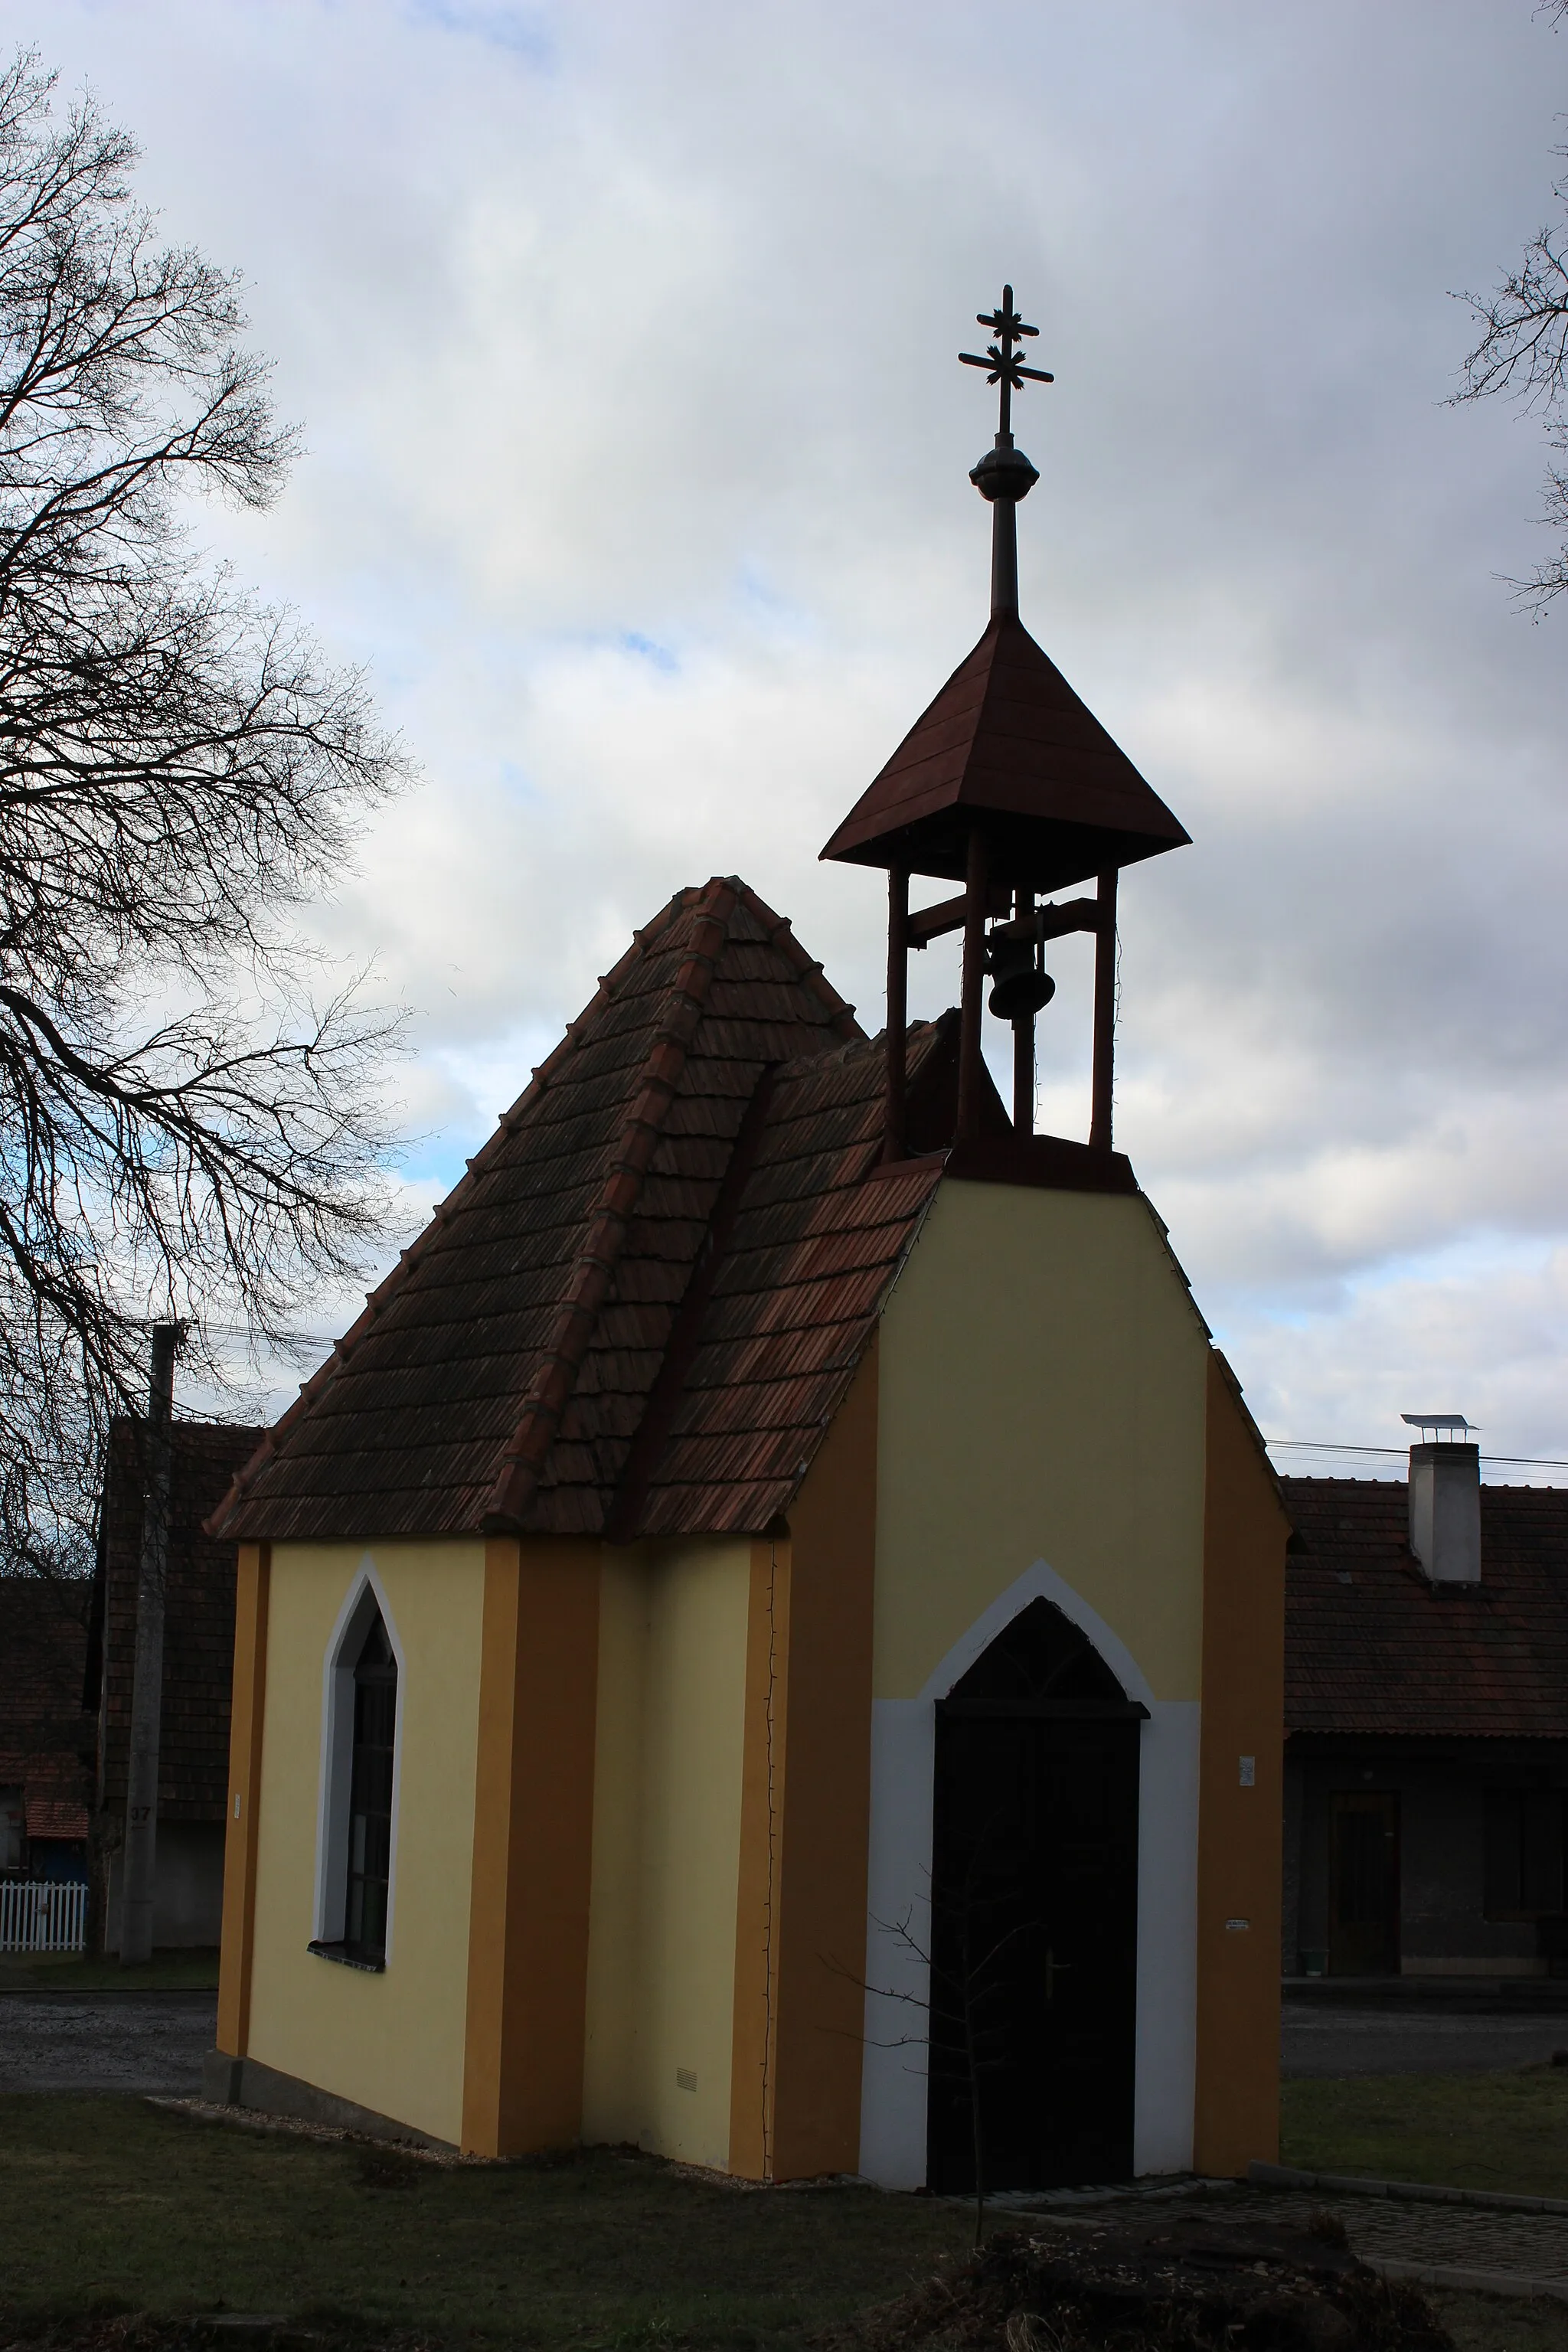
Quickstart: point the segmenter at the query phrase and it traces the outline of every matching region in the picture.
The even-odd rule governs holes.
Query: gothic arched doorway
[[[1051,1603],[1038,1598],[1012,1621],[937,1706],[933,1837],[928,2182],[939,2193],[973,2189],[977,2132],[987,2189],[1027,2189],[1128,2179],[1132,2169],[1140,1720],[1148,1711],[1131,1700],[1082,1632]]]

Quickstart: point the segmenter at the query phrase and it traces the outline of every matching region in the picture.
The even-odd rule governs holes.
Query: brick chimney
[[[1479,1445],[1468,1441],[1472,1425],[1459,1414],[1405,1413],[1403,1422],[1421,1432],[1421,1440],[1409,1448],[1409,1543],[1425,1573],[1434,1584],[1476,1584],[1481,1578]]]

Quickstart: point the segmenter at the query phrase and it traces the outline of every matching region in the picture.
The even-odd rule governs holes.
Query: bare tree
[[[1466,293],[1459,297],[1473,311],[1482,332],[1464,362],[1464,381],[1454,400],[1461,403],[1502,394],[1542,418],[1552,462],[1548,465],[1542,521],[1562,536],[1558,552],[1525,579],[1510,581],[1520,602],[1538,615],[1568,587],[1568,175],[1555,180],[1552,192],[1563,216],[1542,226],[1527,247],[1521,263],[1488,297]],[[1549,17],[1555,30],[1568,19],[1568,0],[1542,0],[1535,13]],[[1568,148],[1558,148],[1557,156],[1568,158]]]
[[[251,602],[192,541],[190,516],[198,494],[262,509],[282,487],[293,444],[272,415],[265,364],[243,348],[238,284],[192,249],[166,247],[128,184],[136,149],[86,98],[60,111],[32,52],[0,68],[0,1558],[45,1569],[80,1560],[108,1417],[140,1408],[148,1324],[175,1319],[210,1369],[216,1324],[279,1341],[308,1295],[353,1270],[381,1220],[385,1147],[377,1075],[397,1024],[331,980],[289,930],[290,911],[343,872],[360,814],[402,780],[399,756],[377,729],[361,677],[328,667],[299,623]]]
[[[872,1924],[918,1964],[928,1989],[924,1994],[851,1977],[859,1990],[924,2013],[923,2029],[889,2037],[864,2036],[874,2048],[911,2048],[925,2053],[928,2084],[953,2084],[962,2094],[967,2109],[974,2186],[973,2245],[983,2246],[989,2184],[984,2091],[988,2078],[1006,2072],[1010,2061],[1005,2027],[994,2012],[1009,1990],[1019,1956],[1016,1948],[1039,1924],[1029,1916],[995,1934],[995,1896],[985,1886],[993,1866],[993,1842],[1000,1813],[987,1822],[966,1865],[962,1885],[943,1902],[933,1893],[928,1899],[932,1926],[928,1947],[915,1934],[910,1911],[893,1922],[873,1919]]]
[[[984,2107],[984,2078],[1005,2069],[1006,2058],[988,2013],[997,1989],[997,1969],[1004,1951],[1018,1934],[1016,1929],[992,1943],[977,1944],[972,1934],[972,1916],[964,1915],[955,1965],[945,1968],[915,1937],[908,1915],[895,1922],[872,1921],[921,1966],[932,1989],[929,1997],[854,1979],[861,1990],[926,2012],[925,2031],[887,2038],[865,2037],[874,2048],[916,2048],[926,2054],[928,2082],[951,2081],[962,2089],[967,2104],[974,2178],[973,2246],[982,2247],[989,2188]]]

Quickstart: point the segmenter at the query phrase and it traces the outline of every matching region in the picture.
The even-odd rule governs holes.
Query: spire
[[[1014,1052],[1014,1126],[1018,1141],[1033,1146],[1036,1016],[1055,992],[1046,964],[1047,944],[1082,930],[1095,938],[1092,1103],[1089,1150],[1110,1165],[1118,870],[1187,843],[1186,832],[1024,628],[1018,615],[1016,508],[1039,477],[1012,435],[1012,395],[1028,382],[1053,383],[1051,373],[1023,364],[1018,346],[1038,331],[1022,320],[1008,285],[996,310],[977,319],[994,336],[984,353],[958,354],[1000,389],[995,442],[969,476],[993,509],[992,612],[985,632],[836,831],[821,856],[886,868],[889,882],[885,1160],[897,1165],[907,1150],[905,1051],[908,956],[946,932],[963,932],[956,1140],[962,1145],[978,1136],[985,1098],[983,1013],[1012,1026]],[[912,910],[909,885],[913,875],[962,881],[962,896]],[[1096,897],[1042,907],[1038,898],[1093,878]]]
[[[1047,384],[1055,381],[1053,373],[1023,365],[1013,349],[1019,338],[1036,338],[1039,330],[1024,322],[1014,306],[1013,288],[1005,284],[1001,303],[992,314],[976,314],[977,323],[991,330],[995,339],[983,355],[960,352],[961,363],[987,370],[987,382],[999,386],[999,421],[994,446],[971,471],[969,478],[993,509],[992,616],[1016,619],[1018,612],[1016,535],[1016,506],[1039,478],[1027,456],[1016,448],[1011,428],[1011,395],[1027,380]]]
[[[1000,395],[995,441],[969,476],[993,510],[992,611],[988,628],[832,835],[821,856],[954,880],[966,879],[975,827],[984,830],[994,884],[1026,891],[1053,891],[1186,844],[1184,829],[1029,635],[1018,619],[1016,508],[1039,477],[1012,434],[1012,395],[1027,383],[1051,383],[1051,373],[1023,364],[1017,346],[1038,331],[1023,320],[1007,284],[997,310],[976,318],[994,337],[984,353],[960,352],[961,363],[984,370]]]

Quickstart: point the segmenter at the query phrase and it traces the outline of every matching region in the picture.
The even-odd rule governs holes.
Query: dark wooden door
[[[1331,1798],[1329,1966],[1331,1975],[1360,1977],[1400,1972],[1400,1891],[1398,1795],[1394,1791],[1334,1791]]]
[[[1133,1707],[1047,1713],[952,1703],[938,1709],[932,1887],[932,1990],[927,2179],[939,2193],[968,2192],[975,2181],[973,2082],[987,2189],[1021,2189],[1128,2179],[1132,2168],[1139,1726]]]

